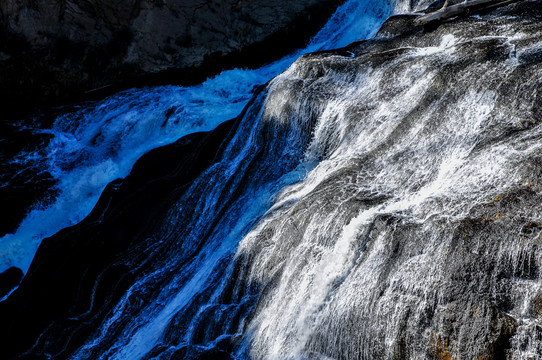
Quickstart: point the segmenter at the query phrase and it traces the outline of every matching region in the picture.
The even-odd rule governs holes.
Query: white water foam
[[[428,226],[427,246],[412,251],[419,254],[395,271],[390,283],[406,287],[408,295],[422,294],[421,298],[395,299],[379,293],[383,270],[390,271],[390,241],[393,224],[370,239],[371,227],[377,217],[389,215],[423,227],[437,219],[459,223],[475,207],[517,187],[523,179],[513,164],[516,159],[527,159],[532,144],[516,149],[506,144],[495,144],[490,151],[475,151],[489,128],[488,119],[494,118],[498,98],[490,79],[504,79],[516,68],[511,61],[494,68],[480,68],[478,86],[464,86],[471,83],[470,74],[464,75],[451,107],[447,103],[447,93],[440,94],[436,101],[427,106],[423,101],[436,77],[430,59],[454,62],[456,39],[446,34],[437,47],[423,48],[400,57],[387,68],[387,74],[359,66],[357,77],[350,89],[337,87],[337,99],[331,95],[316,127],[306,158],[326,158],[312,169],[304,180],[283,189],[271,211],[240,243],[238,257],[251,256],[250,268],[252,281],[264,284],[273,282],[272,291],[262,299],[247,331],[246,343],[240,354],[259,359],[290,359],[323,358],[330,353],[332,358],[374,358],[371,353],[362,352],[382,345],[378,341],[386,341],[386,348],[391,351],[401,312],[411,303],[423,304],[434,300],[426,289],[437,288],[443,276],[436,265],[444,261],[442,247],[446,247],[438,232]],[[386,338],[370,340],[363,337],[363,326],[374,326],[366,323],[348,325],[357,315],[361,320],[380,319],[383,323],[374,325]],[[519,314],[527,314],[540,285],[522,282],[526,289],[517,293],[525,296]],[[355,205],[359,193],[386,194],[387,198],[376,206]],[[525,320],[525,342],[534,334],[535,323]],[[330,84],[339,84],[344,73],[326,75]],[[504,245],[503,253],[509,254],[516,244]],[[356,331],[360,334],[334,333],[334,329]],[[357,206],[363,207],[356,215],[349,211]],[[372,297],[383,296],[380,303],[372,303]],[[370,242],[370,251],[366,251],[362,241]],[[356,338],[373,343],[355,344]],[[408,61],[408,68],[400,68],[402,60]],[[263,238],[266,243],[265,249],[259,245]],[[322,201],[334,202],[328,208]],[[529,346],[530,355],[537,347]],[[422,269],[428,269],[421,280]],[[413,62],[411,56],[421,57]],[[287,220],[295,224],[287,227]],[[393,96],[386,98],[392,89]],[[320,82],[318,89],[325,88]]]
[[[152,149],[170,143],[187,134],[214,129],[220,123],[236,116],[251,98],[254,87],[264,83],[284,70],[303,53],[344,46],[356,40],[374,36],[381,23],[393,12],[393,5],[386,1],[351,0],[342,5],[306,48],[256,70],[236,69],[225,71],[199,85],[190,88],[171,86],[128,90],[96,103],[85,105],[81,110],[60,116],[55,122],[51,130],[41,130],[54,136],[50,144],[44,152],[28,154],[17,160],[32,164],[41,163],[51,173],[57,182],[56,189],[58,194],[54,201],[35,205],[14,234],[9,234],[0,239],[0,272],[14,265],[26,272],[41,240],[68,226],[75,224],[88,215],[108,182],[127,176],[137,159]]]

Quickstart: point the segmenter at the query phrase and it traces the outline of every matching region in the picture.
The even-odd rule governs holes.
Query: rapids
[[[26,354],[61,359],[536,359],[542,358],[541,202],[542,148],[542,80],[542,8],[539,0],[527,0],[481,14],[456,19],[425,30],[413,27],[413,15],[392,17],[377,31],[386,16],[406,5],[347,1],[317,38],[339,33],[334,24],[350,29],[361,27],[348,22],[352,13],[372,40],[355,42],[340,49],[304,54],[290,65],[286,61],[269,73],[233,70],[190,90],[171,87],[128,91],[58,120],[57,126],[76,123],[68,116],[80,116],[99,146],[90,147],[99,157],[128,162],[108,179],[126,175],[126,179],[109,184],[89,218],[44,240],[20,288],[0,304],[0,313],[10,325],[0,336],[20,343]],[[215,108],[207,108],[208,87],[216,90],[233,75],[250,78],[246,86],[229,80],[247,92],[230,101],[219,92]],[[139,224],[125,220],[144,209],[152,217]],[[198,111],[177,104],[190,98],[204,100]],[[329,46],[345,45],[353,39],[350,35],[330,41]],[[151,151],[149,149],[196,131],[171,145]],[[252,90],[252,86],[279,72],[267,85]],[[73,248],[74,259],[63,260],[66,248]],[[192,160],[200,161],[202,170],[192,171]],[[85,246],[100,259],[88,259]],[[52,300],[40,301],[53,288]],[[10,344],[14,356],[22,351]],[[98,196],[106,184],[95,187]],[[183,118],[192,119],[183,129]]]
[[[77,223],[90,213],[106,185],[114,179],[126,177],[137,159],[150,150],[172,142],[190,133],[212,130],[219,124],[238,115],[252,96],[254,89],[283,71],[301,55],[305,53],[345,46],[353,41],[373,36],[381,24],[394,10],[393,4],[386,0],[374,1],[350,0],[340,7],[324,27],[309,43],[305,48],[258,69],[235,69],[226,71],[194,87],[183,87],[169,86],[128,90],[98,102],[82,105],[80,110],[59,116],[51,128],[32,130],[51,135],[52,139],[46,148],[19,154],[13,161],[28,167],[34,167],[51,174],[56,181],[54,198],[35,204],[14,234],[8,234],[0,238],[0,273],[11,266],[16,266],[26,272],[40,241],[62,229]]]

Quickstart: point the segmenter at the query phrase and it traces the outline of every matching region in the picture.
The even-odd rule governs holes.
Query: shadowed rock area
[[[20,318],[2,312],[2,356],[9,358],[22,353],[34,343],[45,328],[51,336],[36,344],[37,349],[28,358],[32,359],[51,354],[57,359],[67,358],[71,351],[77,348],[93,329],[99,326],[104,317],[133,282],[135,277],[149,265],[145,262],[146,250],[153,248],[152,239],[156,226],[172,204],[172,197],[183,192],[191,181],[212,164],[221,141],[226,137],[232,125],[230,120],[209,134],[201,133],[188,136],[169,146],[157,149],[140,159],[129,176],[125,179],[109,185],[91,214],[77,226],[63,230],[54,237],[42,242],[32,266],[37,269],[26,275],[18,291],[1,305],[5,311],[10,308],[10,303],[26,313]],[[32,306],[25,299],[34,299]]]
[[[19,269],[15,267],[11,267],[0,274],[0,299],[5,296],[19,284],[23,277],[23,272]]]
[[[530,0],[421,29],[413,26],[414,16],[391,17],[373,40],[354,43],[346,48],[306,55],[257,93],[242,115],[212,132],[195,134],[145,155],[125,180],[110,184],[87,220],[44,241],[19,289],[0,305],[0,347],[7,358],[90,358],[199,359],[208,358],[293,359],[537,359],[542,352],[542,238],[540,205],[542,201],[542,79],[542,1]],[[258,208],[261,197],[273,203],[265,212]]]
[[[4,102],[2,118],[21,115],[35,106],[57,104],[92,96],[97,97],[128,86],[172,83],[191,84],[227,68],[246,66],[256,66],[277,58],[304,44],[321,26],[343,0],[257,1],[189,1],[170,0],[86,1],[56,0],[43,2],[30,0],[9,0],[0,2],[0,96]]]

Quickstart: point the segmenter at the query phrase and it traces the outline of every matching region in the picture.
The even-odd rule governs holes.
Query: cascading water
[[[387,0],[375,2],[351,0],[340,7],[327,24],[311,41],[307,47],[280,60],[255,70],[236,69],[224,72],[198,86],[186,88],[172,86],[129,90],[72,113],[60,116],[51,129],[42,131],[54,136],[46,149],[35,152],[22,154],[15,160],[48,171],[57,181],[56,189],[58,194],[54,200],[43,204],[37,204],[24,220],[14,234],[9,234],[0,239],[0,272],[11,266],[16,266],[26,271],[34,254],[42,239],[78,222],[90,212],[106,185],[115,179],[125,177],[139,157],[153,148],[170,143],[189,133],[211,130],[221,123],[238,115],[251,97],[255,87],[264,83],[287,68],[298,57],[304,53],[344,46],[356,40],[373,36],[380,25],[393,11],[393,5]]]
[[[339,50],[305,55],[255,94],[223,143],[215,160],[196,179],[167,196],[174,199],[163,217],[154,220],[152,234],[114,261],[130,269],[134,279],[113,305],[98,301],[102,273],[96,282],[79,315],[59,320],[44,331],[29,353],[59,358],[84,359],[508,359],[538,359],[542,353],[541,233],[540,188],[542,138],[540,94],[542,19],[538,0],[531,0],[493,14],[456,20],[427,32],[412,30],[406,18],[396,18],[381,30],[375,41],[354,44]],[[167,129],[176,118],[167,100],[156,117]],[[160,88],[162,98],[175,97],[176,88]],[[100,326],[80,331],[79,323],[98,321]],[[193,123],[205,130],[208,123],[198,114]],[[70,338],[53,346],[66,326]],[[73,325],[77,350],[71,351],[72,332]],[[238,105],[221,122],[243,107]],[[173,138],[194,130],[179,131]]]
[[[305,91],[324,94],[325,106],[317,96],[305,105],[321,110],[305,159],[323,159],[302,181],[282,189],[269,212],[241,242],[235,258],[242,263],[243,282],[262,284],[270,289],[262,293],[244,336],[243,357],[258,359],[376,359],[433,358],[490,359],[495,357],[538,360],[542,354],[540,309],[539,240],[542,230],[523,231],[542,221],[538,205],[542,127],[538,123],[540,80],[521,79],[524,69],[535,64],[522,55],[540,49],[540,27],[528,34],[516,34],[514,29],[500,25],[498,38],[481,31],[477,37],[459,25],[435,33],[424,41],[402,42],[379,54],[379,48],[352,50],[353,59],[332,55],[318,55],[297,61],[289,70],[288,80],[300,78],[305,82]],[[503,196],[508,200],[507,214],[500,213]],[[476,55],[483,48],[480,62]],[[460,322],[452,322],[460,314]]]
[[[502,27],[502,37],[469,36],[456,28],[455,35],[437,32],[428,40],[392,46],[393,56],[384,51],[352,47],[332,53],[303,57],[269,84],[248,109],[222,159],[195,182],[164,221],[168,235],[183,242],[183,248],[176,248],[167,267],[160,267],[139,280],[111,313],[111,320],[72,358],[81,359],[100,352],[99,359],[188,358],[207,352],[215,356],[262,359],[336,359],[417,358],[449,356],[452,348],[464,358],[492,357],[492,346],[499,350],[499,332],[508,333],[515,355],[529,357],[541,349],[542,343],[536,337],[538,322],[531,312],[537,301],[540,280],[528,280],[534,288],[524,298],[525,280],[511,278],[504,283],[499,274],[521,266],[536,267],[538,230],[520,244],[487,241],[487,235],[471,222],[492,223],[498,228],[504,216],[494,204],[507,194],[534,190],[523,181],[531,177],[528,155],[542,150],[538,140],[542,135],[539,125],[508,143],[499,143],[517,118],[500,112],[507,100],[499,90],[508,86],[518,66],[516,47],[520,43],[529,48],[540,33],[518,36]],[[465,304],[449,295],[473,285],[453,278],[473,276],[458,270],[459,258],[480,258],[480,268],[497,267],[475,292],[482,300]],[[127,307],[133,292],[142,292],[167,273],[171,279],[148,307]],[[478,48],[497,48],[508,60],[499,62],[467,60],[472,43]],[[467,311],[458,335],[448,329],[445,320],[454,307]],[[188,258],[186,240],[195,238],[204,249],[181,267],[177,259]],[[519,307],[501,305],[503,288],[510,296],[523,298]],[[537,224],[542,220],[537,210],[520,207],[523,217]],[[522,334],[512,338],[513,326],[524,329]],[[114,333],[122,334],[113,344],[107,343]],[[199,198],[197,205],[187,205],[191,196]],[[439,83],[447,81],[447,88],[438,94]],[[476,84],[471,83],[473,71],[478,74]],[[530,265],[520,265],[525,257],[531,259]]]

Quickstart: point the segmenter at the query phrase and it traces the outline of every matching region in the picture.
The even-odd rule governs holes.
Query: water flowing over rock
[[[286,71],[258,90],[241,115],[212,131],[188,135],[172,145],[156,149],[139,160],[127,178],[110,184],[88,218],[44,241],[20,287],[0,305],[0,347],[9,358],[140,359],[539,359],[542,353],[541,205],[542,145],[542,1],[529,0],[425,28],[414,27],[415,16],[390,17],[373,40],[357,42],[341,49],[304,55]]]
[[[356,40],[374,36],[380,26],[393,12],[393,6],[386,0],[367,2],[363,0],[350,0],[338,8],[323,28],[313,37],[305,48],[297,50],[278,60],[256,69],[233,69],[224,71],[200,84],[188,87],[165,86],[130,89],[100,100],[59,108],[56,114],[46,114],[14,124],[0,123],[2,135],[0,142],[0,195],[4,200],[3,204],[10,212],[0,220],[0,272],[14,265],[26,272],[41,240],[79,222],[89,214],[108,183],[127,176],[137,159],[147,152],[160,146],[172,143],[187,134],[214,129],[217,125],[237,116],[249,101],[257,87],[284,71],[303,53],[342,47]]]

